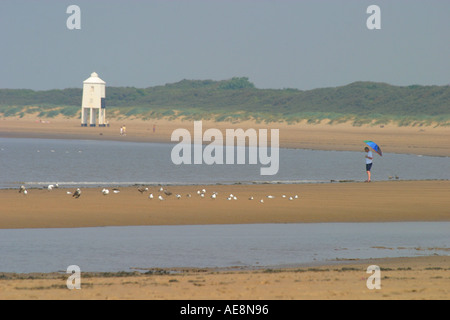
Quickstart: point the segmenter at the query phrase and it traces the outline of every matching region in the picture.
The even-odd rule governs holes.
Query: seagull
[[[159,194],[158,199],[162,201],[163,200],[165,199],[160,195]]]
[[[78,187],[77,189],[72,196],[76,198],[79,198],[81,194],[81,191]]]
[[[202,189],[202,193],[206,193],[206,190],[204,189]]]
[[[212,199],[216,199],[216,197],[217,197],[215,193],[214,192],[211,196]]]
[[[150,193],[148,197],[149,199],[153,199],[154,197],[152,193]]]
[[[202,193],[200,195],[203,199],[205,195],[206,194]]]
[[[180,194],[176,194],[176,198],[179,199],[181,198],[181,195]]]
[[[71,195],[72,195],[72,192],[68,191],[67,190],[66,194]]]
[[[103,195],[108,195],[109,194],[109,190],[105,188],[102,190]]]
[[[164,189],[161,187],[160,186],[159,192],[162,192]]]
[[[117,189],[113,189],[113,192],[117,194],[117,193],[121,192]]]
[[[232,198],[235,200],[237,200],[237,197],[235,196]]]
[[[286,194],[285,196],[283,193],[282,198],[286,198]]]
[[[28,191],[25,189],[23,192],[24,195],[27,195]]]
[[[164,193],[168,196],[172,195],[172,192],[171,192],[166,189],[165,188]]]
[[[260,203],[264,203],[264,200],[262,199],[261,198]]]
[[[232,200],[232,197],[228,197],[227,200]]]
[[[145,193],[144,192],[148,191],[148,188],[146,188],[140,187],[139,189],[138,187],[138,191],[141,193]]]
[[[293,197],[289,197],[289,200],[293,200]]]
[[[253,200],[254,199],[252,195],[249,199],[249,200]]]
[[[54,188],[54,185],[50,184],[52,185],[48,185],[47,189],[50,191]]]
[[[298,195],[295,195],[294,198],[297,199],[298,199]]]
[[[199,191],[198,189],[197,194],[200,195],[201,193],[200,189]]]
[[[26,189],[24,185],[21,185],[20,190],[19,188],[19,193],[21,193],[25,191],[26,191]]]
[[[191,194],[187,194],[186,197],[190,198],[191,196]]]
[[[270,195],[268,195],[267,198],[271,199],[276,198],[274,196]]]

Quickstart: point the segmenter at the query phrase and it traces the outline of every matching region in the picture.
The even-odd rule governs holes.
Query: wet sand
[[[75,190],[60,188],[50,191],[43,189],[28,189],[28,195],[19,194],[18,189],[0,190],[0,228],[60,228],[137,225],[192,225],[215,224],[278,223],[342,222],[439,221],[450,221],[450,181],[398,181],[366,182],[349,182],[314,184],[221,185],[197,186],[171,186],[166,188],[173,194],[167,197],[157,186],[151,186],[143,193],[139,192],[137,186],[121,188],[117,194],[109,187],[110,194],[103,195],[100,188],[83,188],[81,197],[77,199],[66,193]],[[206,189],[205,197],[198,196],[197,191]],[[238,200],[226,200],[232,193]],[[214,191],[218,193],[216,200],[210,197]],[[160,194],[166,199],[162,201],[157,199]],[[154,199],[149,199],[150,192],[154,195]],[[180,194],[181,198],[177,199],[175,194]]]
[[[323,300],[336,299],[356,300],[435,299],[448,300],[450,296],[450,256],[433,256],[427,257],[380,259],[348,262],[343,264],[322,266],[301,266],[293,268],[250,270],[231,270],[197,269],[175,270],[176,273],[168,274],[171,270],[152,270],[147,274],[138,273],[122,274],[81,274],[81,290],[68,290],[66,282],[69,275],[64,273],[56,274],[0,274],[0,299],[43,299],[90,299],[94,300],[113,299],[192,300],[278,300],[319,299]],[[369,265],[376,265],[380,267],[380,289],[368,290],[367,281],[371,274],[366,272]]]
[[[363,140],[373,140],[382,146],[383,152],[396,153],[404,153],[439,156],[450,156],[450,128],[429,126],[417,127],[399,127],[394,125],[374,126],[367,125],[358,127],[353,126],[349,123],[337,124],[318,124],[314,125],[303,122],[291,125],[282,122],[266,124],[249,121],[236,123],[224,122],[203,121],[203,132],[209,128],[218,128],[225,137],[225,129],[279,129],[280,141],[280,147],[291,148],[299,148],[319,150],[360,151],[364,148]],[[81,127],[78,119],[60,117],[52,119],[39,120],[30,116],[26,118],[6,118],[0,119],[0,137],[83,139],[108,140],[145,142],[171,142],[171,134],[175,129],[182,128],[193,131],[193,121],[157,119],[143,121],[139,119],[110,119],[110,127]],[[126,126],[127,135],[121,137],[118,130],[122,125]],[[155,124],[155,132],[152,131]]]

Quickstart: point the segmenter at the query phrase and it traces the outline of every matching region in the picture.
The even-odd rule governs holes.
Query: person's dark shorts
[[[366,171],[371,171],[372,165],[372,163],[368,164],[366,164]]]

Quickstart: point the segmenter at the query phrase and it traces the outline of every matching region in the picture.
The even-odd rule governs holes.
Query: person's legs
[[[366,170],[368,178],[366,181],[369,182],[371,181],[371,171],[372,163],[368,164],[366,164]]]

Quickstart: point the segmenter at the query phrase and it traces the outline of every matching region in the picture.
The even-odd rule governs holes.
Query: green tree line
[[[205,118],[215,115],[221,120],[236,118],[260,117],[266,119],[296,120],[307,117],[317,118],[319,114],[330,119],[337,119],[347,115],[354,115],[361,118],[373,116],[380,119],[384,117],[430,117],[446,119],[450,118],[450,86],[395,86],[384,83],[366,82],[356,82],[343,86],[302,91],[295,89],[258,89],[244,76],[221,81],[205,80],[183,80],[175,83],[145,88],[125,87],[106,87],[107,107],[124,115],[161,116],[179,116]],[[10,114],[23,110],[17,107],[32,106],[51,108],[72,106],[72,108],[65,108],[63,114],[74,115],[81,105],[82,91],[80,87],[58,90],[36,91],[25,89],[0,89],[0,114],[8,109]]]

